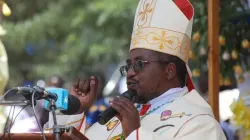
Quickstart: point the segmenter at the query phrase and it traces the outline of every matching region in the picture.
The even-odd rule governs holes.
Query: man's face
[[[129,55],[129,59],[127,61],[127,66],[130,66],[137,63],[139,66],[143,64],[142,69],[138,68],[132,69],[134,68],[129,68],[127,74],[127,88],[136,90],[138,95],[135,102],[140,103],[145,103],[155,97],[155,95],[159,95],[159,92],[162,92],[161,89],[166,79],[165,77],[164,66],[160,61],[159,58],[155,52],[150,50],[142,49],[135,49],[131,51]]]

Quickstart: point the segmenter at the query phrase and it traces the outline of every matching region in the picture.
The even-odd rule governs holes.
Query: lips
[[[130,89],[136,89],[137,82],[130,80],[128,80],[127,83],[127,88]]]
[[[132,85],[137,83],[134,82],[129,82],[128,80],[127,85]]]

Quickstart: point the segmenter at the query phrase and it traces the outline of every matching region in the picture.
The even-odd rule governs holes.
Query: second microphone
[[[113,118],[117,113],[117,112],[114,108],[110,107],[108,109],[103,112],[99,115],[99,119],[98,122],[102,125],[106,124],[109,120]],[[138,93],[134,90],[130,89],[128,91],[124,92],[121,96],[126,98],[132,101],[133,99],[137,94]]]

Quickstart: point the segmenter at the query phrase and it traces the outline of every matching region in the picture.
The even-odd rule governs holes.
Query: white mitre
[[[193,23],[194,9],[191,3],[187,0],[175,0],[175,3],[171,0],[140,0],[136,12],[134,23],[133,31],[131,40],[130,51],[134,49],[140,48],[147,49],[160,52],[179,57],[182,60],[187,64],[188,62],[188,55],[191,44],[191,39],[192,27]],[[191,80],[191,73],[189,67],[187,66],[188,75],[187,81],[187,85],[190,92],[194,88],[193,84]]]

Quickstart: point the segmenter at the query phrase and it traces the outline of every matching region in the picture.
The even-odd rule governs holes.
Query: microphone
[[[105,124],[111,119],[118,113],[114,108],[110,107],[108,109],[103,112],[99,115],[99,121],[98,119],[99,124],[103,125]],[[123,93],[122,94],[121,96],[126,98],[132,101],[135,96],[136,96],[137,92],[135,90],[129,89],[129,90]]]
[[[79,110],[81,105],[80,100],[76,97],[72,95],[69,95],[68,100],[68,109],[66,110],[61,110],[60,112],[66,115],[75,115],[78,111]]]
[[[16,91],[18,93],[23,95],[27,100],[31,100],[32,96],[33,92],[34,94],[34,100],[47,99],[52,99],[56,101],[58,97],[56,96],[58,95],[49,92],[42,88],[38,86],[31,87],[29,86],[26,86],[22,87],[16,87],[12,89],[12,91]]]
[[[60,88],[47,88],[45,89],[38,86],[31,87],[27,86],[23,86],[25,87],[17,87],[12,89],[12,91],[16,91],[18,93],[23,95],[27,100],[31,100],[32,95],[34,92],[34,100],[36,100],[45,99],[44,106],[45,109],[49,111],[50,111],[50,104],[48,100],[52,98],[55,102],[56,108],[61,111],[61,113],[65,114],[66,115],[71,115],[76,114],[80,107],[80,100],[76,97],[72,95],[69,94],[67,90]]]
[[[76,114],[79,109],[81,104],[80,105],[80,100],[76,97],[72,95],[69,94],[67,90],[60,88],[46,88],[46,92],[47,91],[56,95],[57,95],[58,98],[55,104],[56,104],[57,109],[61,111],[60,112],[66,115],[72,115]],[[49,111],[50,111],[50,105],[49,101],[45,100],[44,104],[44,108]]]

